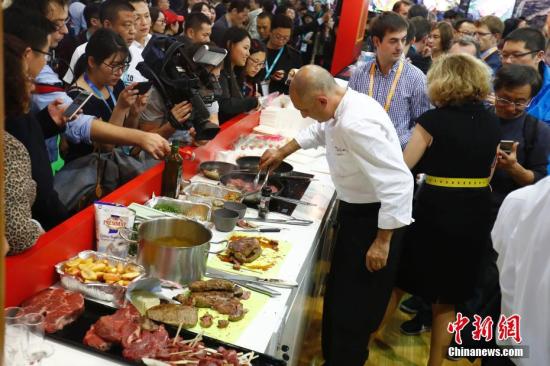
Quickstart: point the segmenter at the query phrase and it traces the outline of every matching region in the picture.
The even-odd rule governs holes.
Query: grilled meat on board
[[[160,322],[176,326],[182,325],[185,328],[190,328],[195,326],[198,321],[198,313],[197,308],[191,306],[174,304],[162,304],[153,307],[147,310],[146,314],[149,319]]]
[[[257,238],[249,237],[243,237],[229,242],[227,250],[227,255],[241,264],[250,263],[257,259],[262,253],[262,248]]]

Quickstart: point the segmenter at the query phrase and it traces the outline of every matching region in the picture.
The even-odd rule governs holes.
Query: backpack
[[[534,148],[537,139],[538,133],[538,119],[532,116],[527,115],[524,121],[523,131],[523,135],[525,142],[525,149],[524,147],[525,155],[525,161],[528,162],[530,154]]]

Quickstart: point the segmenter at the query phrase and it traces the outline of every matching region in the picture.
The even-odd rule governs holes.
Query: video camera
[[[161,95],[168,111],[168,121],[176,129],[189,129],[193,126],[196,132],[195,140],[212,140],[219,131],[219,126],[209,121],[210,114],[206,106],[214,102],[222,93],[221,87],[215,76],[210,73],[206,66],[218,66],[223,60],[228,52],[224,49],[207,45],[192,45],[169,36],[158,36],[151,39],[142,53],[144,61],[137,64],[137,69],[141,74],[152,82]],[[190,118],[182,124],[170,112],[173,106],[183,101],[189,101],[193,107]]]

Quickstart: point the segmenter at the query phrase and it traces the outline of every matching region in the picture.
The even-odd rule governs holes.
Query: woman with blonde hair
[[[491,195],[489,183],[493,173],[496,153],[500,137],[498,118],[482,104],[490,91],[490,73],[486,65],[468,54],[444,55],[435,61],[427,75],[429,97],[436,108],[428,111],[418,118],[414,132],[404,152],[404,158],[409,168],[426,174],[425,183],[418,192],[413,213],[415,220],[406,233],[398,282],[398,287],[431,302],[433,319],[430,352],[428,366],[441,365],[446,354],[452,335],[447,329],[448,324],[455,321],[455,306],[471,298],[482,257],[485,253],[491,226],[490,221]]]

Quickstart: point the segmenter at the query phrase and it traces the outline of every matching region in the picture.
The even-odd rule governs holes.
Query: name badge
[[[265,80],[260,83],[261,87],[262,95],[265,96],[269,95],[269,81],[267,80]]]

